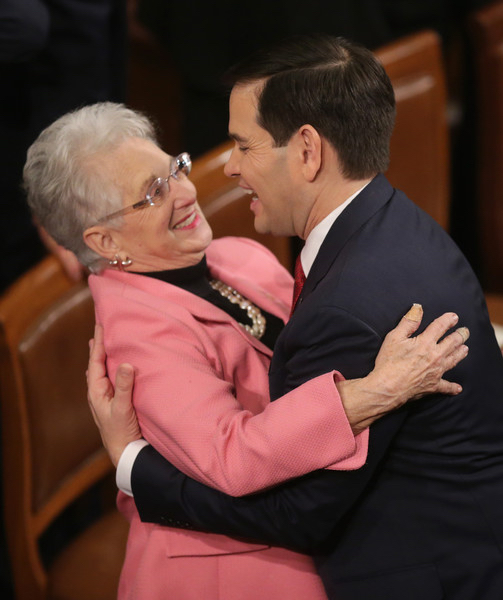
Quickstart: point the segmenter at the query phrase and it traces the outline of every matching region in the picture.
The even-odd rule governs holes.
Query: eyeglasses
[[[192,163],[190,155],[184,152],[172,159],[171,166],[171,171],[167,178],[157,178],[151,185],[144,199],[137,202],[129,206],[114,212],[100,219],[97,223],[101,223],[143,208],[160,204],[166,199],[170,192],[169,179],[172,177],[177,180],[184,180],[189,174],[192,167]]]

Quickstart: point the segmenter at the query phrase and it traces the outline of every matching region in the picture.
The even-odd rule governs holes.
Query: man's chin
[[[257,216],[255,216],[254,221],[254,227],[257,233],[262,234],[266,234],[271,233],[270,228],[267,223],[264,223],[264,221],[261,217]]]
[[[256,217],[254,221],[254,227],[256,232],[260,234],[269,234],[275,236],[279,236],[290,237],[294,234],[289,231],[288,232],[284,226],[279,227],[272,225],[268,222],[266,222],[262,219]]]

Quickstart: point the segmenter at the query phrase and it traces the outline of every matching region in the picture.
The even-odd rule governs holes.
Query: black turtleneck
[[[198,264],[188,267],[176,269],[143,273],[138,274],[149,276],[177,286],[206,300],[219,308],[243,325],[252,325],[251,320],[248,316],[246,310],[240,308],[237,304],[233,304],[210,286],[211,276],[206,261],[206,256]],[[265,331],[260,341],[273,350],[277,338],[284,325],[281,319],[258,307],[267,321]]]

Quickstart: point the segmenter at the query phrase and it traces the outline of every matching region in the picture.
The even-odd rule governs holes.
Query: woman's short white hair
[[[93,167],[93,157],[113,149],[131,136],[146,139],[158,144],[152,122],[145,116],[120,104],[107,102],[87,106],[64,115],[44,130],[29,148],[23,174],[23,184],[27,194],[28,202],[34,216],[56,242],[75,253],[81,263],[93,270],[99,270],[102,259],[84,243],[83,234],[86,229],[108,214],[122,208],[122,200],[118,189],[101,171]]]

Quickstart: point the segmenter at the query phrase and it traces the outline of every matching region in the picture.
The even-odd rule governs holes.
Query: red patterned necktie
[[[290,316],[291,317],[295,309],[298,299],[300,295],[306,279],[302,266],[301,259],[299,254],[296,260],[294,274],[295,280],[294,285],[293,298]]]

